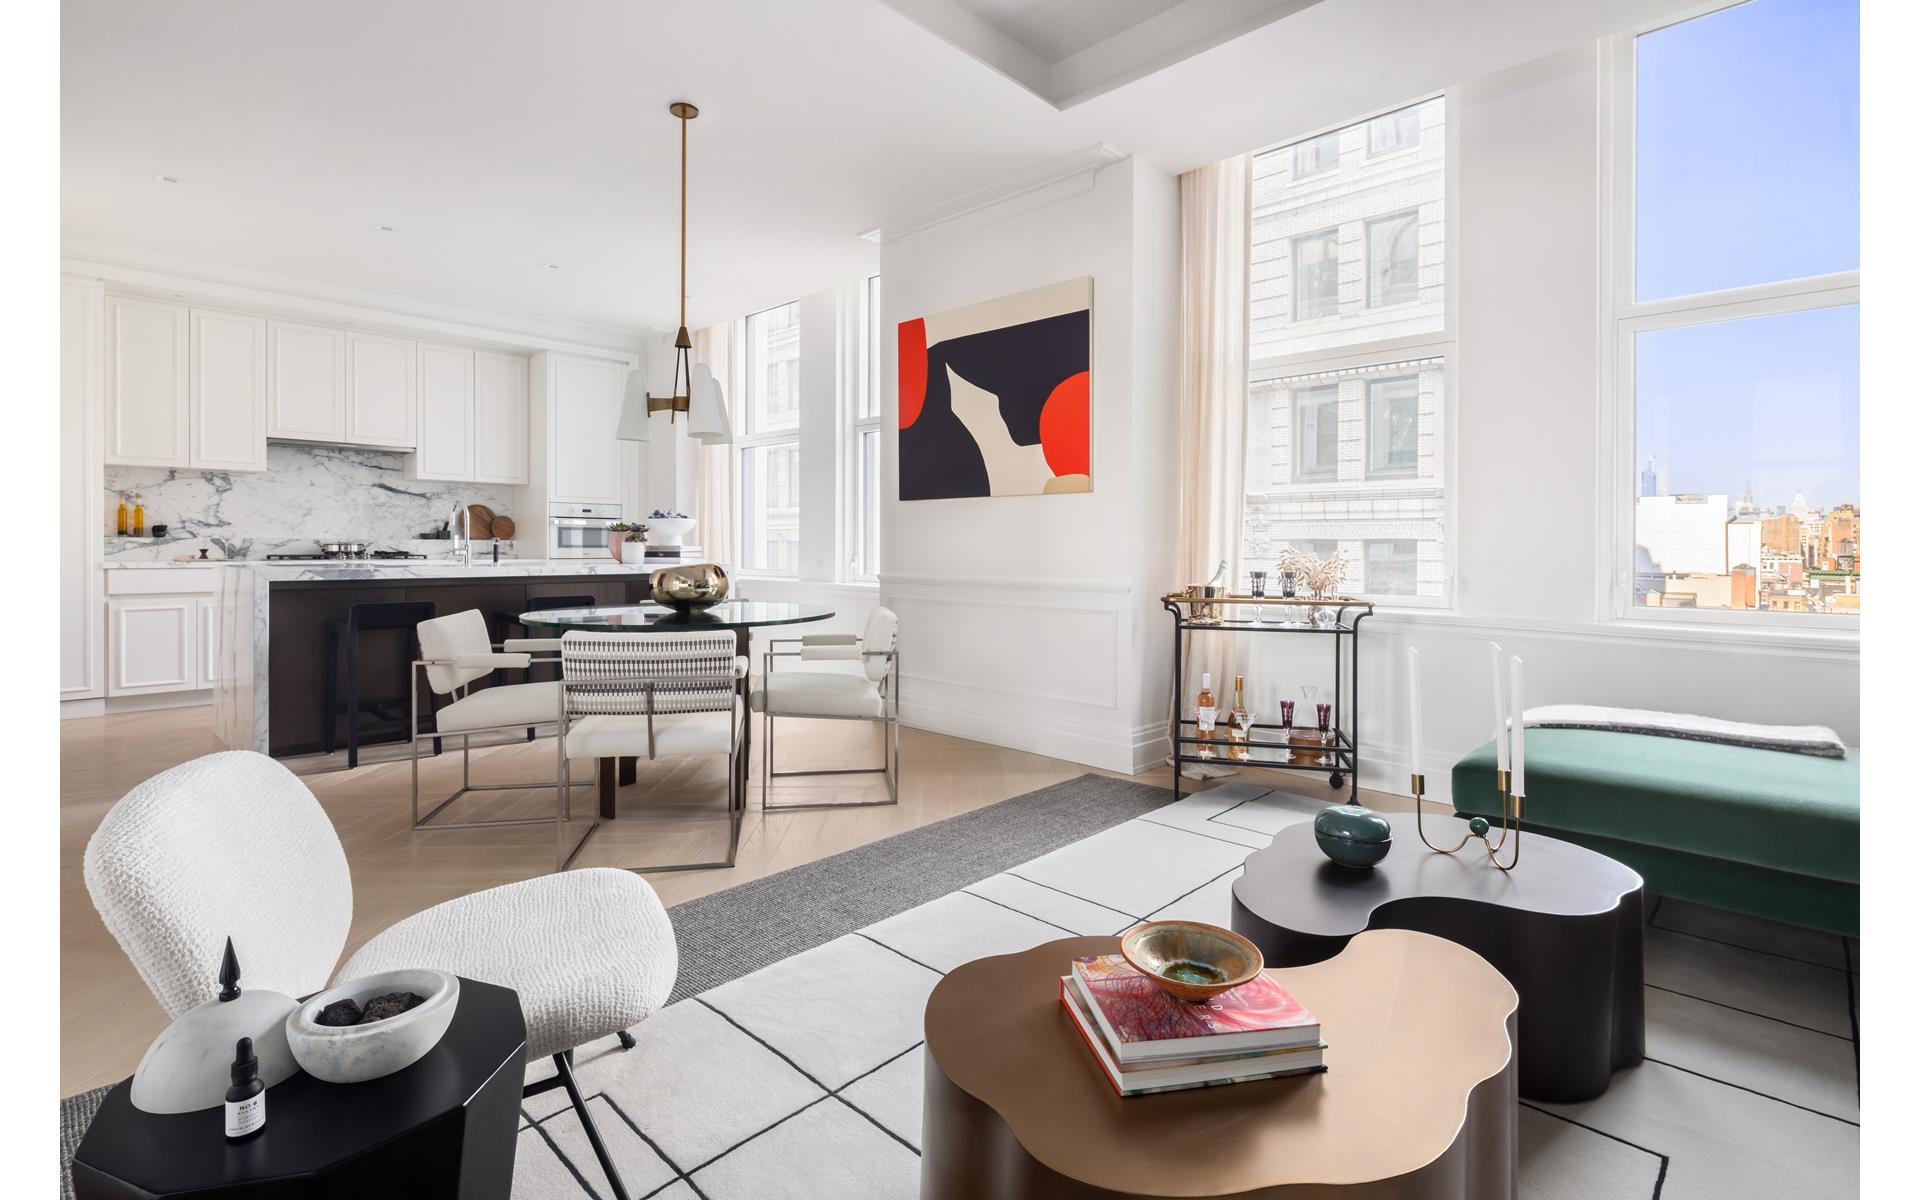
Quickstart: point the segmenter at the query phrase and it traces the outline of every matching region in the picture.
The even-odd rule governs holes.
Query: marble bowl
[[[1187,1002],[1200,1002],[1253,980],[1265,965],[1260,950],[1246,938],[1226,928],[1194,921],[1169,920],[1145,923],[1127,932],[1121,939],[1121,952],[1126,961],[1169,995]]]
[[[380,1078],[410,1066],[431,1051],[447,1031],[459,1000],[459,980],[451,973],[421,968],[385,972],[349,981],[310,997],[286,1018],[287,1041],[299,1066],[318,1079],[335,1083],[354,1083]],[[362,1006],[371,999],[393,992],[413,992],[425,998],[422,1003],[403,1013],[368,1025],[323,1026],[314,1019],[327,1005],[347,998]]]

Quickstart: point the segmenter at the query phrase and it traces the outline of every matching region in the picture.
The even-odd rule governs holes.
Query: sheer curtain
[[[1249,369],[1249,285],[1251,222],[1251,155],[1242,155],[1195,169],[1180,177],[1181,261],[1180,519],[1177,550],[1186,583],[1204,583],[1224,560],[1228,588],[1238,587]],[[1214,696],[1223,712],[1231,703],[1232,639],[1226,634],[1188,633],[1184,654],[1187,669],[1187,695],[1173,697],[1174,717],[1192,708],[1202,672],[1212,672]],[[1188,775],[1230,773],[1230,767],[1187,768]]]
[[[693,448],[694,499],[697,541],[709,561],[737,569],[734,468],[736,457],[733,445],[698,445]],[[733,370],[733,321],[729,321],[693,332],[692,336],[694,360],[709,366],[722,387],[729,415],[737,414],[741,402]]]

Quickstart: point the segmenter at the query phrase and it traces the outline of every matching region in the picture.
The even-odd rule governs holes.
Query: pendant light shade
[[[692,374],[691,404],[688,433],[690,437],[705,445],[727,445],[733,440],[729,413],[725,404],[723,389],[709,367],[704,364],[695,364]]]
[[[650,442],[650,416],[648,402],[648,363],[650,356],[643,356],[640,363],[626,378],[616,437],[621,441]]]

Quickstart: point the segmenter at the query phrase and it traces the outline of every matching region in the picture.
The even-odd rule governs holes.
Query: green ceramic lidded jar
[[[1364,806],[1354,805],[1337,805],[1322,810],[1314,820],[1314,833],[1319,847],[1335,864],[1354,869],[1369,869],[1385,858],[1391,847],[1393,827],[1386,818]]]

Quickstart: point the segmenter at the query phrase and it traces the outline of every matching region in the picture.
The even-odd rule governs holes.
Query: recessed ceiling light
[[[554,262],[546,262],[542,264],[542,268],[549,270],[558,270],[562,269],[561,264]]]
[[[181,178],[162,173],[156,173],[153,177],[155,181],[164,184],[173,185],[177,185],[183,182]]]
[[[384,233],[392,233],[396,232],[396,227],[389,224],[377,224],[372,227],[374,231]]]

